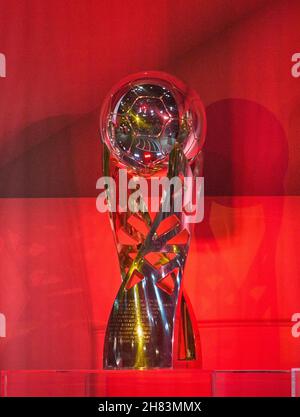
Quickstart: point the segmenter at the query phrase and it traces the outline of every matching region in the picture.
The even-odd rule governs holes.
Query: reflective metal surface
[[[172,187],[164,198],[171,200],[171,211],[167,212],[163,211],[163,199],[158,213],[151,213],[147,210],[135,212],[118,210],[111,214],[111,222],[115,237],[119,258],[122,281],[110,315],[105,336],[103,364],[105,369],[138,369],[165,368],[182,365],[186,366],[190,363],[201,365],[201,357],[198,330],[189,300],[182,287],[183,273],[191,237],[191,224],[186,222],[186,213],[174,211],[174,191]],[[114,112],[102,115],[102,126],[106,126],[106,132],[102,131],[104,143],[104,172],[106,176],[112,176],[118,185],[119,168],[126,164],[130,176],[131,168],[144,166],[147,180],[154,167],[163,174],[163,168],[166,163],[168,177],[181,176],[193,176],[193,168],[190,164],[188,151],[184,152],[186,141],[189,136],[189,128],[184,131],[180,125],[180,102],[165,86],[167,82],[158,80],[150,82],[141,84],[129,89],[120,99],[110,98],[110,103],[118,103],[113,108]],[[155,165],[155,162],[164,160],[164,164]],[[167,130],[170,121],[175,124]],[[132,137],[132,128],[135,133]]]
[[[127,93],[122,96],[120,100],[112,111],[109,122],[110,130],[110,138],[114,146],[117,146],[121,152],[125,152],[134,166],[137,162],[144,165],[162,160],[169,154],[177,140],[179,129],[179,114],[176,102],[172,93],[164,87],[153,84],[141,84],[131,87]]]
[[[198,95],[178,80],[167,74],[154,72],[137,74],[122,81],[113,89],[106,99],[103,105],[100,120],[100,127],[103,140],[119,162],[125,164],[128,169],[147,175],[168,166],[168,157],[175,144],[181,144],[186,157],[189,161],[196,157],[203,144],[205,125],[204,110]]]

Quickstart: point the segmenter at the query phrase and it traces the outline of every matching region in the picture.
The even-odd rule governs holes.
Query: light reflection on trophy
[[[110,216],[119,258],[122,281],[110,314],[105,335],[103,365],[104,369],[144,369],[201,366],[200,338],[196,322],[189,299],[183,288],[183,273],[189,247],[192,227],[184,211],[178,211],[173,203],[176,191],[171,187],[168,194],[164,193],[159,200],[159,210],[155,213],[144,203],[143,210],[135,211],[118,207]],[[101,111],[100,126],[104,149],[104,175],[112,177],[118,185],[120,170],[126,168],[129,178],[139,175],[149,180],[154,176],[179,177],[195,177],[201,170],[201,150],[205,135],[205,115],[202,104],[197,94],[177,79],[167,74],[158,72],[146,72],[133,75],[120,82],[107,97]],[[170,199],[169,211],[164,210],[163,198]],[[107,195],[108,204],[111,197],[108,190]]]

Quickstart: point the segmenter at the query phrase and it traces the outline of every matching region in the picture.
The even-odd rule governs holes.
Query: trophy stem
[[[164,197],[170,199],[171,212],[166,212],[161,209],[152,219],[148,212],[117,212],[111,213],[112,226],[115,234],[121,270],[122,282],[114,303],[109,319],[105,336],[103,365],[105,369],[146,369],[180,367],[201,364],[201,356],[199,348],[199,335],[196,322],[189,299],[182,289],[183,272],[190,241],[190,232],[189,225],[185,223],[184,214],[174,212],[174,190],[170,189],[169,193]],[[174,153],[170,158],[172,165],[168,171],[174,175],[185,169],[187,165],[180,150],[176,149]],[[105,169],[110,171],[108,160],[109,154],[105,152]],[[111,168],[111,170],[118,178],[118,169]]]

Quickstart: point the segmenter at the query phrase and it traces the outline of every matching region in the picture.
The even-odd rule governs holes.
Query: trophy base
[[[200,338],[195,317],[193,313],[191,304],[186,294],[183,292],[180,297],[179,303],[172,304],[168,302],[164,303],[162,297],[160,306],[152,299],[152,315],[160,309],[165,313],[158,316],[163,319],[160,326],[149,326],[148,316],[149,312],[149,301],[144,305],[148,307],[143,309],[140,301],[138,315],[129,302],[123,304],[119,302],[117,313],[113,310],[106,333],[104,345],[103,370],[133,370],[178,369],[201,368],[202,362],[200,344]],[[140,326],[140,333],[135,330]],[[134,312],[128,314],[128,309]],[[128,317],[133,319],[128,321]]]

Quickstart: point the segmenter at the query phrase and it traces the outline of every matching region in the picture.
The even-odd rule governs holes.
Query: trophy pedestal
[[[48,370],[11,370],[0,371],[0,396],[6,397],[31,396],[101,397],[124,396],[140,397],[153,396],[171,397],[188,396],[208,397],[215,396],[249,396],[270,396],[279,397],[300,396],[300,369],[284,370],[272,370],[248,371],[244,370],[224,371],[213,371],[197,369],[181,369],[179,370],[124,371],[82,370],[68,370],[64,371]]]

